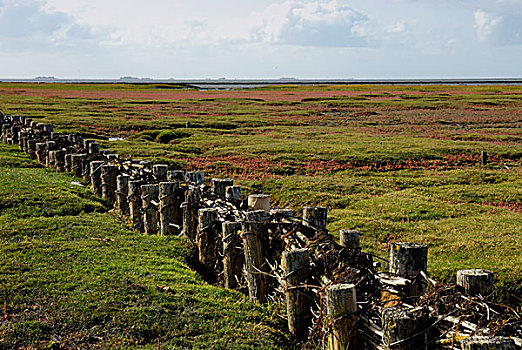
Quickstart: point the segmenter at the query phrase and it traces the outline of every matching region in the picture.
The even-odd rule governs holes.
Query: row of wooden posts
[[[305,284],[310,279],[321,280],[320,276],[311,276],[317,252],[309,249],[314,236],[326,233],[327,209],[323,207],[305,207],[299,219],[291,209],[271,209],[269,194],[255,194],[242,199],[241,187],[234,184],[232,179],[212,179],[206,183],[203,172],[193,171],[169,170],[167,165],[141,160],[123,158],[106,150],[101,150],[99,142],[83,139],[82,135],[55,133],[52,125],[43,124],[24,116],[6,116],[0,114],[2,140],[10,144],[16,144],[24,151],[39,162],[59,171],[71,171],[90,184],[93,190],[121,215],[128,216],[134,228],[147,234],[184,235],[198,249],[198,260],[205,273],[219,280],[226,288],[240,289],[245,281],[250,299],[254,302],[265,302],[274,289],[267,280],[272,272],[267,266],[267,252],[269,236],[279,231],[282,244],[280,251],[273,249],[269,254],[273,261],[279,260],[287,306],[288,327],[292,336],[300,340],[306,340],[313,322],[312,308],[320,289],[325,293],[325,317],[323,327],[328,335],[328,348],[333,350],[358,348],[409,349],[427,347],[425,337],[414,336],[431,326],[425,309],[384,308],[382,315],[381,344],[370,346],[368,342],[358,340],[357,318],[361,308],[358,304],[358,286],[352,283],[337,283],[331,278],[323,278],[321,288],[313,288]],[[390,249],[390,274],[377,274],[381,283],[397,286],[403,278],[411,280],[404,292],[408,296],[420,296],[425,291],[428,249],[426,245],[411,243],[392,243]],[[493,273],[483,270],[463,270],[458,272],[457,283],[470,295],[490,293],[493,286]],[[511,339],[496,337],[471,337],[461,342],[462,349],[486,349],[508,349],[516,349]],[[340,246],[332,241],[326,242],[337,251],[346,250],[361,254],[359,231],[343,230],[340,234]]]

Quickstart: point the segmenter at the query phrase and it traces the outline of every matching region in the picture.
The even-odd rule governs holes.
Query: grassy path
[[[85,188],[70,183],[77,180],[71,176],[40,168],[12,147],[0,143],[0,304],[0,349],[72,349],[164,349],[199,348],[203,349],[278,348],[286,347],[286,339],[280,329],[285,328],[273,309],[251,305],[243,295],[206,284],[187,264],[188,250],[180,239],[145,235],[132,232],[116,218],[104,212],[103,204]]]

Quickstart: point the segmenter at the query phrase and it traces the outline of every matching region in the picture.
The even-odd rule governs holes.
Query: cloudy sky
[[[308,78],[442,78],[465,77],[522,77],[522,0],[199,0],[0,0],[0,78],[29,78],[43,75],[64,78],[117,78],[124,76],[163,78],[272,78],[287,77]]]

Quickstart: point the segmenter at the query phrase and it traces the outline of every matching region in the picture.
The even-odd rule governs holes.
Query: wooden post
[[[270,196],[265,194],[254,194],[249,196],[248,197],[248,208],[251,210],[264,210],[268,215],[270,212]]]
[[[185,181],[185,172],[182,170],[170,170],[172,171],[167,171],[167,181],[174,181],[172,182],[179,181]]]
[[[267,213],[263,210],[256,210],[254,211],[250,210],[252,211],[247,211],[245,221],[265,222],[267,222],[268,218]]]
[[[428,349],[427,344],[429,337],[428,332],[425,332],[429,326],[429,314],[426,309],[401,309],[394,307],[384,308],[382,317],[383,327],[383,340],[386,350],[399,350]]]
[[[213,178],[212,181],[212,190],[214,194],[215,195],[221,197],[225,197],[226,191],[226,187],[231,186],[233,186],[233,180],[231,179],[223,179]]]
[[[183,233],[191,242],[195,243],[197,234],[198,214],[199,203],[200,197],[200,193],[199,188],[189,188],[186,193],[185,200],[183,204]]]
[[[55,167],[58,171],[62,172],[65,171],[65,161],[66,151],[62,149],[63,150],[59,150],[55,151]]]
[[[488,156],[487,151],[482,151],[481,154],[481,164],[483,165],[487,165],[488,161]]]
[[[95,155],[99,154],[100,150],[100,143],[96,142],[93,142],[89,144],[88,154]]]
[[[34,139],[32,139],[27,141],[28,145],[28,153],[31,159],[35,159],[36,157],[36,147],[37,141]]]
[[[346,248],[350,249],[359,250],[360,252],[360,234],[358,231],[352,230],[340,230],[340,245]]]
[[[84,168],[83,170],[85,160],[87,155],[85,154],[72,154],[71,157],[71,169],[75,174],[78,177],[83,177],[83,176]]]
[[[242,187],[240,186],[227,186],[225,189],[225,198],[229,200],[236,201],[241,201],[242,197]]]
[[[262,255],[262,239],[265,239],[267,232],[266,224],[261,222],[242,222],[242,236],[244,248],[245,262],[245,266],[247,277],[249,297],[252,302],[263,303],[266,301],[267,289],[267,279],[264,273],[264,259]]]
[[[326,229],[327,221],[327,208],[323,207],[303,207],[303,225],[314,228]]]
[[[219,218],[217,209],[208,208],[206,209],[199,209],[199,223],[198,228],[197,243],[199,255],[199,261],[209,273],[213,271],[218,257],[218,240],[220,236],[218,226]]]
[[[187,172],[185,177],[187,182],[190,182],[196,185],[199,185],[204,184],[205,180],[204,173],[202,172],[198,172],[191,171]]]
[[[461,340],[461,349],[464,350],[516,350],[517,348],[515,341],[513,339],[506,337],[499,337],[477,336],[473,336],[468,338]]]
[[[90,164],[90,170],[91,186],[93,190],[98,196],[102,196],[101,177],[101,167],[104,162],[102,161],[92,161]]]
[[[101,178],[102,196],[103,199],[107,200],[110,205],[114,206],[116,194],[117,184],[118,167],[116,165],[106,164],[101,167],[101,175],[100,173]]]
[[[116,207],[122,215],[128,215],[129,211],[128,200],[128,188],[129,176],[125,174],[117,175],[116,203]]]
[[[65,157],[65,171],[67,172],[71,172],[72,170],[72,155],[71,153],[67,153]]]
[[[222,222],[223,259],[224,283],[225,288],[233,289],[237,287],[237,280],[236,276],[240,276],[243,264],[243,260],[237,246],[239,245],[239,233],[241,230],[241,223],[237,222]]]
[[[179,225],[176,229],[175,204],[176,206],[176,190],[178,190],[180,186],[180,182],[161,182],[159,185],[159,202],[160,224],[160,235],[171,235],[176,234],[179,229]]]
[[[355,315],[352,314],[357,310],[355,285],[351,284],[336,284],[330,285],[326,288],[327,320],[329,326],[328,345],[328,350],[344,350],[356,348],[356,338]]]
[[[150,184],[146,185],[141,185],[142,198],[143,220],[145,233],[150,235],[158,233],[158,203],[159,185],[155,184]]]
[[[143,230],[143,222],[141,212],[141,186],[143,183],[139,180],[129,180],[128,185],[128,195],[129,215],[134,228],[141,231]]]
[[[493,288],[493,272],[487,270],[477,269],[471,269],[469,270],[461,270],[457,271],[457,285],[463,288],[466,294],[471,295],[477,295],[479,294],[483,296],[490,294]]]
[[[290,334],[294,337],[301,340],[306,339],[308,335],[308,328],[312,322],[311,304],[313,300],[313,294],[305,284],[309,275],[310,257],[309,249],[297,249],[290,251],[284,251],[282,255],[282,267],[284,271],[286,280],[285,289],[287,308],[288,326]]]
[[[161,182],[162,181],[166,181],[167,179],[167,177],[168,165],[164,164],[155,164],[157,165],[153,165],[153,174],[156,180],[157,181]]]
[[[46,165],[47,166],[51,168],[55,168],[56,158],[56,151],[54,150],[49,150],[48,153]]]
[[[290,222],[289,218],[295,217],[295,212],[291,209],[271,209],[270,215],[274,217],[274,219],[278,221],[279,222],[286,222],[286,223]]]
[[[414,243],[392,243],[390,247],[390,272],[401,276],[412,277],[417,277],[421,271],[427,271],[427,262],[428,246]]]

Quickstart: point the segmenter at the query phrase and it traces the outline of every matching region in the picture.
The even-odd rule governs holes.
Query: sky
[[[522,78],[522,0],[220,0],[0,0],[0,78],[30,78],[38,76],[54,76],[60,78],[116,78],[127,76],[167,79],[226,78],[232,79],[251,78],[265,79],[287,77],[310,79],[419,78]]]

